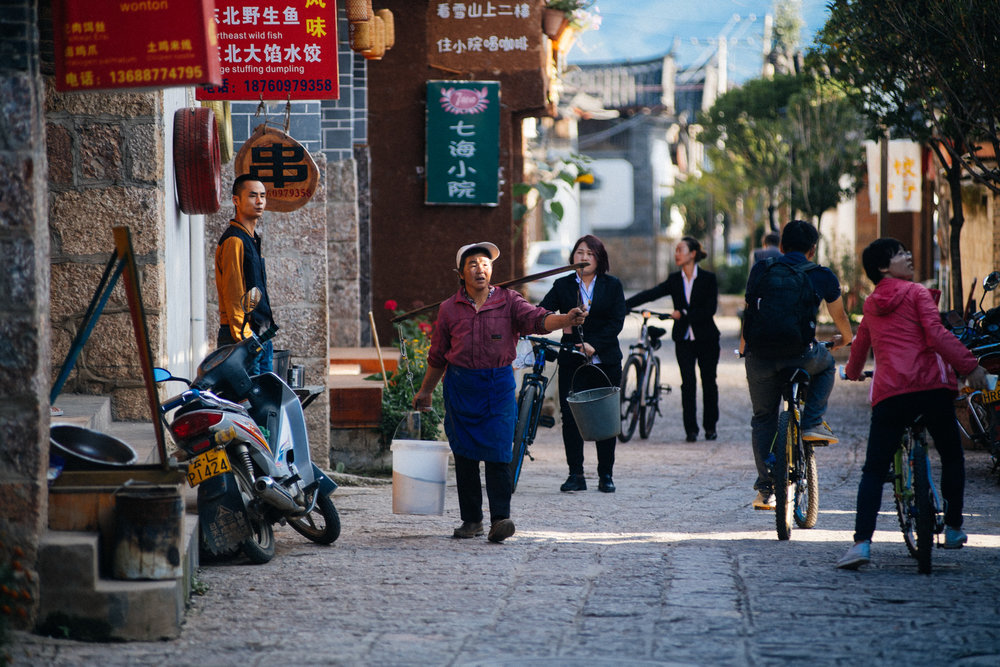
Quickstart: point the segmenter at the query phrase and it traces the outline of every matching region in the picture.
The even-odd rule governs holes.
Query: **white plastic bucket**
[[[448,442],[413,440],[393,440],[391,447],[393,472],[392,479],[392,505],[394,514],[443,515],[447,472],[448,457],[451,451]]]

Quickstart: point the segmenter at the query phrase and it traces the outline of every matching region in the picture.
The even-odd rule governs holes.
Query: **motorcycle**
[[[982,281],[983,293],[977,308],[971,295],[964,316],[956,310],[951,311],[945,315],[944,324],[967,348],[979,357],[1000,352],[1000,307],[995,307],[983,312],[982,306],[987,294],[1000,286],[1000,272],[993,271]]]
[[[156,382],[181,381],[190,388],[160,405],[161,418],[176,410],[167,426],[179,449],[171,457],[186,467],[188,483],[198,489],[198,509],[202,546],[213,555],[231,555],[240,550],[255,564],[270,562],[275,552],[273,523],[287,524],[312,542],[329,545],[340,536],[340,519],[330,495],[338,486],[311,461],[302,402],[283,380],[271,372],[251,376],[247,369],[261,351],[264,343],[274,337],[278,326],[272,325],[266,332],[214,350],[200,364],[194,381],[171,375],[165,368],[154,369]],[[247,314],[256,306],[253,289],[244,296],[243,309]]]

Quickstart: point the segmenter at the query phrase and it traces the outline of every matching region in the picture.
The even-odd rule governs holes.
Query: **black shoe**
[[[705,440],[709,440],[709,441],[718,439],[717,438],[717,432],[715,431],[706,431],[705,434]]]
[[[697,434],[696,432],[694,433],[688,433],[686,437],[686,441],[689,442],[695,442],[697,439]]]
[[[560,487],[560,491],[564,492],[577,491],[582,491],[587,489],[586,481],[583,474],[570,474],[565,482]]]
[[[463,522],[461,526],[455,529],[452,537],[466,539],[473,538],[484,534],[484,529],[481,522]]]
[[[515,530],[515,526],[512,520],[508,518],[493,521],[488,536],[490,542],[498,543],[502,542],[507,538],[514,534]]]
[[[600,475],[600,479],[598,489],[599,491],[607,493],[614,493],[616,489],[615,485],[610,474],[603,474],[605,475]]]

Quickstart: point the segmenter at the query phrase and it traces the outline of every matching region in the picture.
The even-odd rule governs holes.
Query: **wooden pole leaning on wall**
[[[368,311],[368,315],[372,333],[382,373],[385,390],[388,392],[389,388],[386,370],[380,346],[376,327],[372,311]]]

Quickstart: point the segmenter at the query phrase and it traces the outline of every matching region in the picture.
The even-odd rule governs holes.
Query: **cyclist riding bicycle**
[[[955,371],[974,389],[988,389],[986,372],[967,348],[942,326],[936,302],[941,292],[932,291],[913,281],[914,269],[911,255],[897,239],[886,238],[873,241],[862,253],[864,271],[876,286],[864,305],[864,316],[853,344],[844,375],[851,380],[860,380],[870,349],[874,349],[876,364],[871,390],[872,415],[865,461],[858,490],[854,543],[836,564],[839,568],[854,569],[870,561],[870,545],[880,507],[882,490],[893,456],[905,428],[920,414],[941,458],[941,492],[945,502],[945,548],[961,548],[968,538],[963,530],[964,460],[954,409],[957,387]]]
[[[810,388],[805,400],[801,422],[803,440],[819,445],[837,442],[837,438],[822,419],[835,381],[835,361],[826,346],[816,344],[814,336],[819,303],[824,303],[839,333],[831,341],[834,350],[852,339],[851,326],[842,302],[839,280],[831,270],[813,263],[820,234],[811,223],[794,219],[785,225],[781,237],[782,256],[757,263],[752,268],[747,282],[746,301],[739,351],[745,355],[745,366],[753,412],[751,422],[754,457],[758,475],[754,485],[757,494],[751,504],[755,510],[774,510],[773,482],[766,463],[776,433],[783,387],[788,369],[801,368],[810,374]],[[796,335],[796,340],[784,339],[785,332]]]

